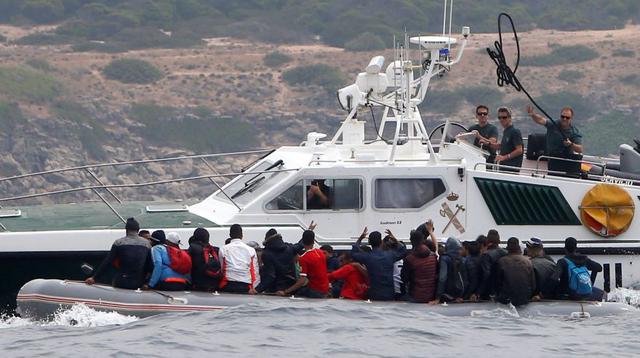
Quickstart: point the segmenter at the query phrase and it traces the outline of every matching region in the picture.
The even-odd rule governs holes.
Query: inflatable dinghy
[[[292,299],[306,301],[310,304],[321,300],[263,295],[241,295],[237,294],[179,291],[128,290],[102,285],[88,285],[80,281],[70,281],[50,279],[37,279],[29,282],[22,287],[17,297],[17,311],[21,316],[42,320],[51,319],[57,312],[78,304],[82,304],[99,311],[117,312],[121,314],[145,317],[164,313],[179,312],[216,311],[231,307],[247,304],[258,304],[268,302],[285,302]],[[606,302],[547,301],[533,303],[517,308],[519,315],[548,315],[581,318],[627,314],[639,311],[635,308],[622,303]],[[335,304],[355,306],[368,305],[386,307],[393,304],[395,309],[430,312],[450,316],[472,316],[500,308],[510,310],[510,306],[490,302],[437,305],[419,304],[404,302],[377,302],[341,300],[335,299]]]

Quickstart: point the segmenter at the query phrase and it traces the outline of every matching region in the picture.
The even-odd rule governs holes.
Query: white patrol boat
[[[546,169],[547,158],[530,145],[520,173],[505,172],[500,165],[491,167],[485,163],[488,153],[468,142],[465,127],[448,122],[428,133],[418,107],[427,98],[431,79],[446,75],[461,59],[471,31],[464,26],[459,40],[450,35],[405,37],[404,46],[396,46],[393,60],[385,66],[383,56],[373,57],[365,71],[357,75],[355,83],[338,91],[339,103],[348,113],[334,136],[311,132],[300,146],[284,146],[268,152],[243,172],[219,173],[214,170],[208,175],[134,184],[109,184],[118,174],[96,175],[104,167],[119,169],[150,163],[171,163],[175,160],[207,160],[222,154],[88,165],[4,178],[4,182],[69,171],[85,171],[96,183],[60,191],[30,194],[1,199],[0,268],[4,274],[1,290],[6,295],[14,297],[21,285],[34,278],[84,278],[80,269],[81,262],[96,264],[105,256],[114,240],[124,235],[123,219],[133,215],[145,228],[179,232],[184,246],[195,227],[202,226],[210,230],[213,245],[223,246],[230,224],[243,224],[245,240],[261,242],[268,228],[276,228],[287,242],[297,242],[310,221],[317,223],[316,237],[319,244],[331,244],[337,249],[348,249],[365,226],[371,231],[389,229],[400,239],[406,241],[411,230],[428,219],[433,220],[438,238],[455,237],[469,241],[495,227],[504,241],[512,236],[525,240],[534,236],[543,239],[547,254],[562,255],[565,237],[578,238],[580,252],[590,255],[605,267],[596,284],[606,290],[640,283],[640,220],[634,220],[634,211],[640,196],[640,151],[625,144],[620,146],[620,162],[585,156],[574,164],[591,166],[589,171],[579,168],[574,172],[552,172]],[[192,180],[208,180],[215,192],[201,202],[160,204],[122,201],[115,192],[122,187],[139,187]],[[8,207],[12,201],[86,190],[94,191],[103,203]],[[374,138],[365,137],[365,122],[378,127]],[[230,153],[246,157],[260,152]],[[223,185],[220,179],[234,178]],[[393,135],[384,137],[390,129]]]

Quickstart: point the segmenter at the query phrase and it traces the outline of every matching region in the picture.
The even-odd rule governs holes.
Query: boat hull
[[[99,311],[117,312],[121,314],[145,317],[166,313],[219,311],[227,308],[250,304],[281,303],[286,304],[292,301],[318,302],[316,299],[293,298],[259,295],[246,295],[184,291],[174,292],[127,290],[100,285],[87,285],[82,282],[73,281],[37,279],[29,282],[23,286],[17,298],[18,312],[23,316],[41,320],[51,319],[59,311],[80,303]],[[516,309],[519,315],[545,315],[579,317],[605,316],[627,314],[638,310],[622,303],[604,302],[549,301],[532,303]],[[491,310],[502,309],[513,310],[510,306],[487,302],[440,305],[417,304],[404,302],[379,302],[335,300],[335,305],[343,305],[347,308],[353,308],[364,305],[383,308],[393,304],[398,309],[440,314],[448,316],[471,316],[480,315]]]

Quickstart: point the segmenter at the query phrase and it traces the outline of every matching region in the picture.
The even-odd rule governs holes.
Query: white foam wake
[[[611,302],[619,302],[628,304],[640,308],[640,291],[632,289],[626,288],[617,288],[609,292],[607,296],[607,300]]]
[[[130,323],[140,319],[137,317],[124,315],[114,312],[105,312],[97,311],[82,304],[78,304],[68,309],[58,311],[50,321],[35,321],[27,318],[23,318],[12,316],[0,316],[0,329],[5,328],[13,328],[25,326],[63,326],[86,327],[97,327],[113,325],[121,325]]]

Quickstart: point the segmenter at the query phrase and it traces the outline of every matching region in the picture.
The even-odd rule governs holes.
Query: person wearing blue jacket
[[[366,227],[355,244],[353,244],[351,253],[354,260],[364,265],[367,270],[370,282],[368,293],[369,300],[394,300],[395,296],[394,281],[394,266],[396,261],[401,260],[406,256],[406,248],[401,242],[396,249],[390,250],[383,250],[382,245],[382,236],[380,232],[376,231],[371,232],[368,236],[368,242],[372,249],[370,253],[363,252],[360,248],[362,240],[367,236],[368,231]],[[398,241],[390,234],[390,239],[394,242]]]
[[[166,291],[177,291],[186,290],[189,284],[188,277],[173,270],[170,266],[171,262],[166,245],[171,245],[175,247],[179,247],[179,234],[172,232],[166,235],[166,241],[162,242],[156,236],[160,237],[164,235],[151,236],[155,243],[151,250],[151,255],[154,268],[150,278],[148,286],[154,289]]]

